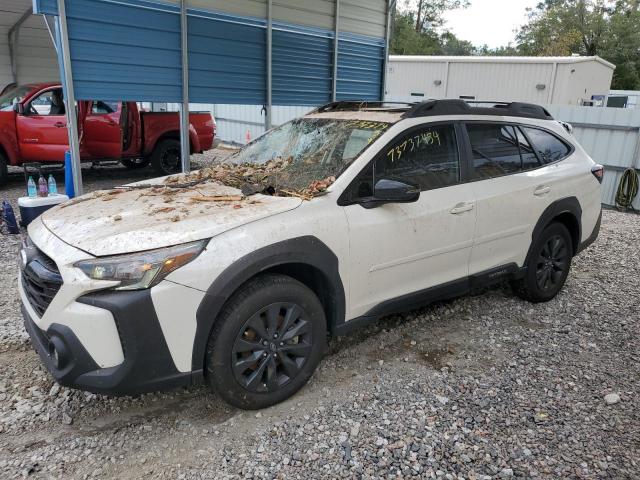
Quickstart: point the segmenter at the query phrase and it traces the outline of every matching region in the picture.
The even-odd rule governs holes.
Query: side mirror
[[[17,113],[22,115],[23,113],[24,115],[24,105],[21,103],[16,103],[15,105],[14,103],[13,110]]]
[[[383,178],[377,181],[374,188],[374,194],[372,198],[362,204],[366,208],[371,208],[388,203],[409,203],[417,201],[420,195],[420,188],[414,185],[408,184],[401,181]]]

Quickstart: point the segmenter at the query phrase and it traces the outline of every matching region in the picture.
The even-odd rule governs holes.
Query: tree
[[[415,31],[421,33],[427,30],[432,30],[443,25],[444,21],[443,15],[446,11],[468,6],[469,0],[418,0],[415,9]],[[409,1],[407,0],[406,5],[410,5]]]
[[[546,0],[530,11],[528,23],[520,28],[517,37],[517,50],[524,55],[566,55],[577,54],[590,56],[597,55],[617,65],[612,87],[623,89],[640,89],[640,0]]]
[[[468,55],[472,53],[473,45],[469,42],[459,40],[454,34],[445,30],[440,32],[441,28],[444,24],[444,14],[447,10],[468,6],[468,0],[437,0],[433,1],[421,0],[405,0],[403,7],[396,4],[396,8],[393,18],[390,48],[392,54],[411,55]]]

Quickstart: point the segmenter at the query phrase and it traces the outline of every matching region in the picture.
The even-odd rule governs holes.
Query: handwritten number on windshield
[[[410,152],[421,150],[424,150],[431,146],[441,146],[442,142],[440,137],[439,132],[429,131],[418,134],[391,148],[387,153],[388,160],[392,163],[400,159],[408,148]]]

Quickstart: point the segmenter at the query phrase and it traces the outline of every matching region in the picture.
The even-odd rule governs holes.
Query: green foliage
[[[528,23],[520,28],[517,37],[517,50],[524,55],[597,55],[617,65],[614,75],[612,89],[640,89],[640,0],[546,0],[530,11]]]
[[[640,90],[640,0],[543,0],[529,12],[528,22],[518,30],[515,47],[511,45],[492,49],[486,46],[474,46],[469,42],[460,39],[444,28],[444,14],[447,10],[467,6],[469,0],[405,0],[402,6],[396,8],[393,21],[390,47],[392,54],[417,55],[462,55],[535,56],[597,55],[616,65],[612,88]]]

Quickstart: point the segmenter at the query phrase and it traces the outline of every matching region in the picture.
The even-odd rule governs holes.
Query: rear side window
[[[512,125],[482,123],[484,124],[468,124],[467,129],[471,145],[473,162],[473,175],[475,179],[486,179],[516,173],[521,171],[522,162],[520,154],[518,135],[516,130]]]
[[[567,156],[571,150],[569,146],[552,134],[548,132],[534,128],[527,127],[523,127],[523,129],[526,133],[539,157],[544,164],[552,163],[561,160]]]
[[[92,114],[108,114],[116,112],[118,108],[119,102],[98,101],[94,101],[92,105]]]
[[[522,170],[529,170],[540,167],[540,163],[532,147],[520,128],[521,127],[515,127],[516,132],[521,155],[522,159]]]

